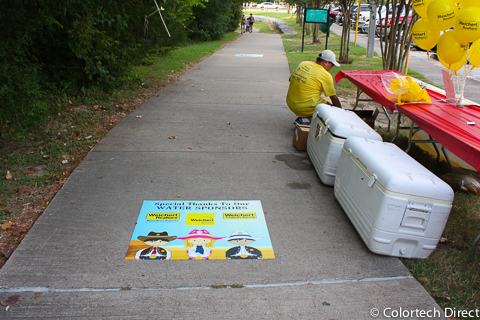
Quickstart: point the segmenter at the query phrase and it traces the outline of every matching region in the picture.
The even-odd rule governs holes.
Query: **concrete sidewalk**
[[[385,319],[403,310],[406,319],[422,319],[417,311],[431,312],[431,319],[441,319],[441,309],[398,259],[373,254],[368,250],[334,197],[333,189],[321,183],[305,152],[297,152],[291,144],[294,117],[284,102],[288,84],[289,70],[280,35],[246,34],[193,68],[118,124],[90,153],[72,174],[44,213],[0,272],[0,294],[5,298],[16,292],[24,297],[24,302],[0,314],[0,318],[164,319],[373,319],[371,314],[380,311],[379,319]],[[146,261],[124,260],[143,200],[187,200],[261,200],[276,258],[271,260]],[[227,287],[233,284],[242,284],[243,288]],[[236,54],[264,55],[259,56],[236,56]],[[227,288],[215,289],[211,286],[223,286]]]

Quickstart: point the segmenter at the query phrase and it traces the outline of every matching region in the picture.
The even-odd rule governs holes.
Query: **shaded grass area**
[[[480,232],[480,199],[478,195],[455,191],[455,197],[452,210],[442,237],[437,248],[428,259],[401,259],[413,275],[425,288],[442,308],[455,308],[459,310],[476,310],[480,304],[480,295],[479,291],[480,281],[480,248],[476,249],[476,258],[474,262],[470,261],[470,251],[472,242]],[[320,52],[325,49],[325,35],[321,36],[321,43],[312,44],[312,36],[305,36],[304,52],[301,52],[302,42],[302,29],[286,14],[276,14],[276,18],[287,20],[298,34],[294,35],[282,35],[284,45],[291,71],[301,62],[306,60],[314,61]],[[340,68],[335,67],[329,72],[334,76],[341,70],[383,70],[381,58],[366,58],[366,48],[350,46],[350,56],[351,64],[342,64]],[[449,166],[443,161],[437,164],[436,158],[415,145],[409,150],[409,155],[438,176],[449,172]],[[338,95],[352,95],[356,93],[357,88],[345,78],[336,85]],[[332,34],[328,41],[328,49],[333,51],[339,56],[341,36]],[[408,142],[407,135],[403,134],[393,142],[405,151]],[[379,128],[379,132],[383,137],[385,141],[391,141],[394,133]],[[425,82],[431,83],[424,76],[410,69],[408,74]]]

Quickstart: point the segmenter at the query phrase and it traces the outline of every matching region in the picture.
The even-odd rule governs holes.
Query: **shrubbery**
[[[237,29],[242,13],[242,2],[237,0],[225,1],[227,0],[210,0],[202,6],[198,6],[194,8],[193,13],[195,18],[191,25],[191,30],[190,37],[193,39],[204,41],[221,39],[225,33]]]
[[[200,40],[220,39],[227,31],[235,29],[239,19],[242,3],[237,0],[210,0],[206,2],[199,0],[157,0],[158,5],[164,7],[161,13],[170,34],[169,36],[153,0],[86,0],[82,1],[66,0],[19,0],[19,1],[0,1],[0,20],[2,24],[0,31],[0,135],[17,130],[23,131],[27,127],[36,125],[57,111],[47,98],[56,95],[67,97],[77,96],[79,91],[85,92],[91,87],[108,91],[119,84],[133,65],[137,64],[149,55],[167,51],[184,43],[189,35],[191,39]]]

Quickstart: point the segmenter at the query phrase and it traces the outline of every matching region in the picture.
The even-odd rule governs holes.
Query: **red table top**
[[[363,70],[342,70],[335,77],[336,83],[344,78],[348,79],[367,95],[388,109],[392,111],[396,110],[406,116],[433,138],[454,154],[479,171],[480,171],[480,109],[478,106],[466,105],[462,109],[445,100],[445,95],[427,88],[427,91],[431,98],[433,104],[405,104],[400,106],[394,101],[389,100],[386,94],[386,90],[381,79],[382,74],[394,72],[390,70],[377,71]],[[467,122],[474,122],[474,125],[468,125]],[[395,71],[399,76],[403,74]]]

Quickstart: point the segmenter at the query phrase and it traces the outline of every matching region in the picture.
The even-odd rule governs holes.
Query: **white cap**
[[[336,56],[334,52],[330,50],[324,50],[319,54],[319,58],[325,61],[328,61],[334,64],[335,66],[340,67],[340,65],[336,60]]]

